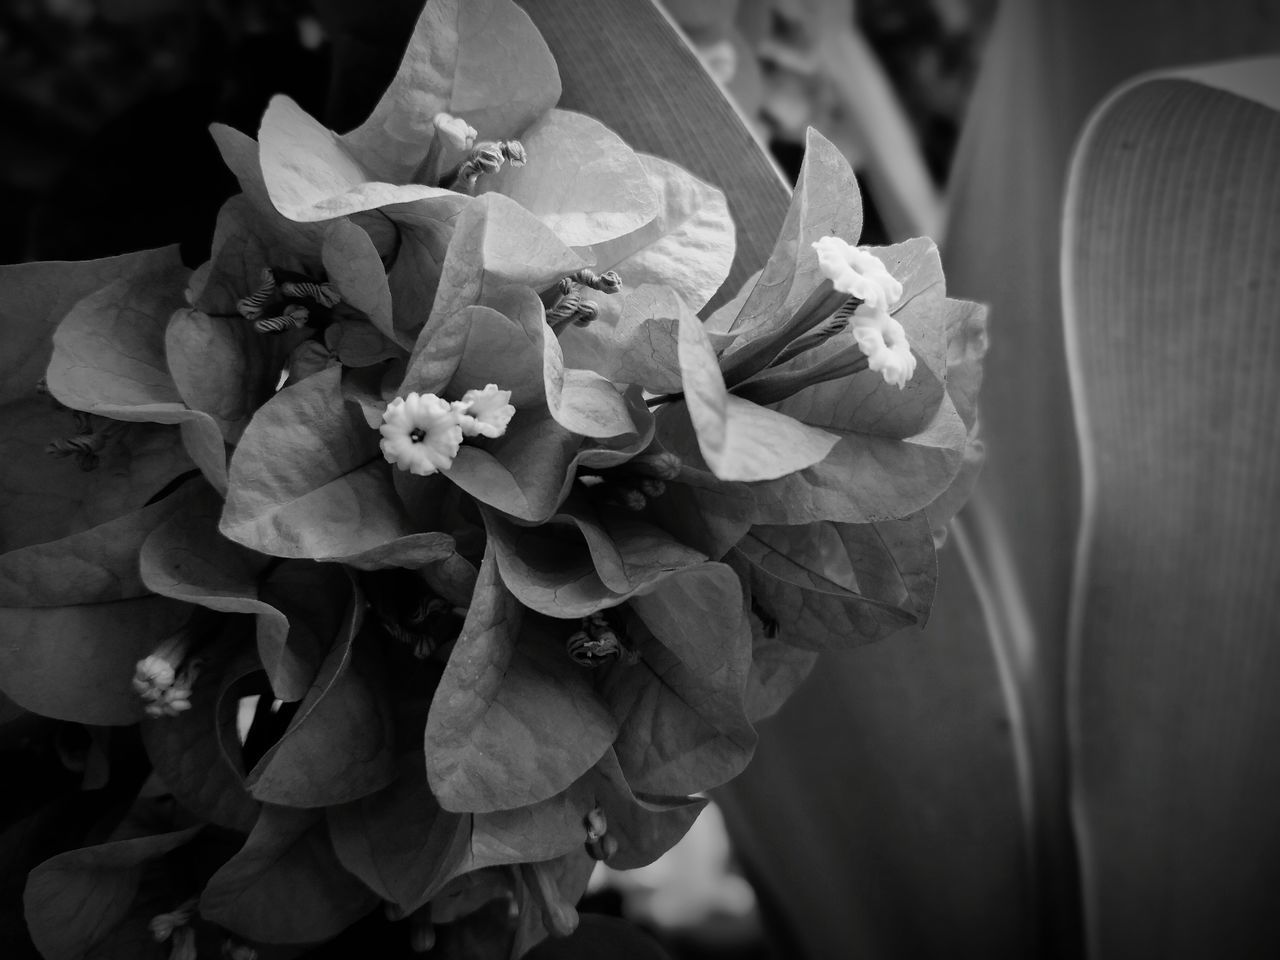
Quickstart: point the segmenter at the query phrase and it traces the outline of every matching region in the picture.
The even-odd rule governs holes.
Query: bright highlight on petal
[[[490,383],[482,390],[470,389],[453,406],[460,413],[462,431],[465,436],[482,436],[496,439],[504,434],[517,409],[510,404],[511,390],[499,390],[497,385]]]
[[[882,261],[871,253],[853,246],[838,237],[826,236],[812,243],[812,247],[816,251],[820,268],[825,276],[831,280],[835,289],[862,300],[869,307],[891,308],[902,298],[903,285],[890,274]]]
[[[387,405],[379,431],[382,436],[380,447],[386,461],[419,476],[428,476],[450,468],[462,441],[461,415],[450,403],[435,395],[411,392],[405,397],[396,397]]]
[[[916,367],[916,358],[911,352],[905,331],[901,324],[882,307],[871,308],[863,304],[854,312],[851,324],[851,331],[859,346],[868,358],[868,366],[873,371],[881,373],[887,383],[903,388],[913,375]]]

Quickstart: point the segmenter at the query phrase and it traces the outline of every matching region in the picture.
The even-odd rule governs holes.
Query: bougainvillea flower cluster
[[[102,824],[94,844],[55,855],[28,878],[28,924],[46,957],[80,956],[136,935],[172,946],[173,956],[237,955],[323,941],[379,910],[420,948],[461,929],[473,955],[518,956],[544,936],[573,930],[576,903],[597,860],[622,869],[649,863],[681,838],[704,803],[694,795],[730,780],[751,759],[757,723],[790,697],[820,652],[872,641],[927,619],[936,581],[935,538],[964,497],[980,459],[976,410],[984,311],[946,297],[937,251],[928,239],[863,249],[859,192],[845,159],[813,131],[791,209],[763,273],[709,306],[730,272],[736,237],[722,192],[667,160],[634,152],[599,120],[560,109],[557,67],[527,15],[508,1],[429,0],[392,84],[365,124],[339,136],[282,96],[269,104],[256,139],[217,125],[212,134],[242,189],[220,210],[207,263],[186,266],[172,247],[92,262],[7,266],[0,275],[4,325],[0,687],[27,711],[104,728],[138,724],[152,772],[124,819]]]

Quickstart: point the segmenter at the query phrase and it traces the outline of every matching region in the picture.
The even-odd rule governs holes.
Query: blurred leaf
[[[68,851],[46,861],[30,873],[24,895],[25,915],[34,942],[47,960],[80,960],[93,945],[104,939],[125,916],[137,894],[145,863],[160,857],[189,841],[202,827],[198,826],[174,832],[123,840]]]
[[[670,956],[650,935],[637,926],[620,918],[594,914],[584,914],[575,932],[566,938],[547,938],[524,955],[528,960],[592,960],[597,957],[608,956],[617,960],[669,960]]]
[[[783,910],[797,955],[1007,958],[1034,956],[1034,896],[1027,886],[1017,766],[999,663],[993,656],[982,611],[964,563],[953,543],[940,554],[942,568],[932,622],[925,632],[822,656],[808,678],[771,720],[760,725],[760,742],[754,760],[740,776],[712,794],[726,816],[735,848],[763,898]]]
[[[1085,482],[1070,639],[1075,668],[1071,693],[1074,803],[1084,864],[1084,896],[1090,954],[1100,958],[1266,956],[1280,951],[1280,934],[1267,893],[1278,848],[1270,794],[1280,783],[1272,733],[1280,720],[1273,692],[1280,670],[1273,653],[1280,554],[1271,535],[1279,498],[1275,305],[1280,301],[1280,184],[1280,58],[1225,63],[1150,77],[1122,86],[1093,113],[1072,160],[1063,236],[1063,312]]]
[[[427,771],[432,790],[446,810],[485,812],[536,803],[556,794],[589,768],[605,752],[616,731],[612,718],[592,693],[587,675],[565,655],[553,634],[538,622],[524,619],[520,605],[499,579],[493,547],[488,548],[464,626],[433,699],[426,730]]]
[[[200,899],[201,916],[251,940],[267,943],[315,943],[333,937],[374,908],[378,898],[342,867],[333,853],[323,816],[319,812],[266,805],[244,847],[211,877]]]
[[[648,170],[631,148],[599,120],[573,111],[552,110],[532,124],[520,138],[530,158],[522,167],[508,164],[492,176],[485,176],[479,186],[486,192],[500,191],[540,218],[567,246],[582,247],[627,236],[655,219],[660,207]]]

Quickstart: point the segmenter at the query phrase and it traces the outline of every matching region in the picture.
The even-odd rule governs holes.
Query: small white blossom
[[[463,437],[462,416],[449,402],[433,394],[411,392],[405,397],[396,397],[387,406],[379,430],[382,436],[380,447],[386,461],[419,476],[427,476],[449,469],[456,456]]]
[[[886,383],[903,388],[913,375],[916,367],[916,357],[912,354],[904,328],[882,307],[873,308],[863,305],[855,310],[851,323],[851,332],[859,346],[868,358],[868,365],[871,370],[882,374]]]
[[[437,135],[442,137],[446,143],[457,150],[470,150],[477,138],[477,131],[461,118],[453,116],[444,112],[440,112],[432,119]]]
[[[822,273],[831,280],[836,290],[846,293],[861,300],[869,307],[891,308],[902,298],[903,285],[890,274],[882,261],[871,253],[853,246],[838,237],[825,236],[812,243]]]
[[[184,629],[169,638],[151,654],[136,663],[132,686],[143,702],[145,715],[154,718],[171,717],[191,708],[191,698],[194,684],[200,669],[200,661],[196,659],[187,660],[187,653],[191,643],[191,635]],[[186,659],[185,669],[178,671],[184,664]]]
[[[496,384],[485,385],[483,390],[470,389],[452,406],[460,413],[462,431],[465,436],[480,436],[495,438],[503,436],[517,409],[510,403],[511,390],[499,390]]]

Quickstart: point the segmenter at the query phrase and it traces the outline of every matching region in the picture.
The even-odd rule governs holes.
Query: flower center
[[[415,428],[410,431],[409,436],[410,441],[414,443],[420,443],[424,441],[426,437],[426,433],[420,428]]]

